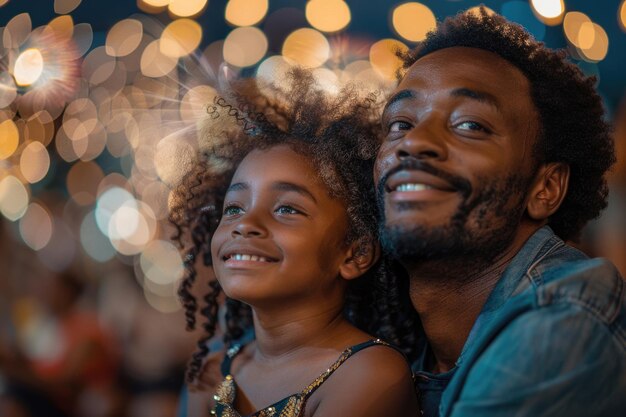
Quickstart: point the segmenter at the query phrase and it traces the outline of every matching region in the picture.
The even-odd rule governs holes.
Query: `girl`
[[[203,136],[214,141],[204,152],[204,162],[177,190],[179,205],[171,212],[180,243],[188,230],[193,242],[186,254],[187,274],[180,291],[187,310],[188,326],[193,327],[197,303],[190,290],[196,276],[195,261],[199,258],[213,267],[217,280],[210,281],[203,312],[207,334],[189,365],[187,377],[196,390],[213,394],[205,410],[219,416],[408,416],[417,414],[417,402],[405,354],[411,357],[416,341],[415,316],[408,300],[407,282],[388,272],[388,263],[380,259],[377,243],[377,220],[372,169],[378,145],[378,125],[372,99],[360,99],[355,90],[347,89],[333,99],[319,90],[308,72],[294,71],[287,89],[265,88],[263,95],[251,81],[238,86],[232,96],[237,108],[220,98],[209,108],[210,122]],[[215,333],[218,320],[218,297],[222,289],[226,295],[225,351],[209,355],[208,341]],[[254,341],[240,343],[247,329],[253,327]],[[385,341],[406,347],[402,353]]]

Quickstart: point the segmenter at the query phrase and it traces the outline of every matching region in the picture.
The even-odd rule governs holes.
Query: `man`
[[[626,416],[626,308],[624,283],[614,267],[604,260],[591,260],[562,241],[576,239],[582,227],[606,206],[607,189],[604,174],[614,162],[613,145],[593,79],[588,79],[560,54],[545,48],[519,26],[482,11],[479,16],[464,13],[442,23],[429,37],[403,58],[406,72],[383,112],[384,140],[374,168],[383,218],[381,229],[382,246],[405,266],[410,276],[410,296],[424,329],[425,339],[420,358],[414,365],[416,383],[424,416]]]

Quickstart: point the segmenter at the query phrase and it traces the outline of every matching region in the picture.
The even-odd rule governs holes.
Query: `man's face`
[[[531,99],[529,81],[519,69],[493,53],[475,48],[455,47],[434,52],[418,60],[408,71],[388,103],[382,120],[385,138],[378,156],[374,174],[378,189],[378,198],[384,217],[381,227],[381,240],[384,248],[393,256],[406,261],[443,259],[453,256],[467,256],[490,261],[508,247],[514,239],[525,212],[526,196],[534,171],[533,148],[538,132],[538,115]]]

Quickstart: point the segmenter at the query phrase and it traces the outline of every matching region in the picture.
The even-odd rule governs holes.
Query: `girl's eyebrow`
[[[317,200],[314,196],[306,187],[296,184],[289,182],[282,182],[278,181],[280,182],[276,182],[272,185],[272,189],[279,191],[292,191],[302,195],[310,199],[317,204]]]
[[[272,184],[271,189],[277,191],[288,191],[295,192],[311,200],[317,204],[317,200],[313,194],[305,187],[301,185],[289,182],[283,181],[277,181]],[[227,193],[237,191],[247,190],[250,188],[249,183],[241,182],[231,184],[227,190]]]
[[[240,183],[234,183],[230,185],[226,192],[237,191],[239,191],[249,189],[249,185],[246,183],[238,182]]]

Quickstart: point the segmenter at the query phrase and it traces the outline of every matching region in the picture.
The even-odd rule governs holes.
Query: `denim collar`
[[[464,355],[470,350],[476,340],[489,325],[498,314],[499,310],[514,294],[521,287],[531,286],[531,281],[522,282],[528,276],[527,272],[531,269],[533,265],[541,259],[554,248],[555,244],[562,241],[557,237],[549,226],[543,226],[530,237],[511,261],[496,284],[481,311],[470,333],[456,364],[458,367],[463,361]]]

